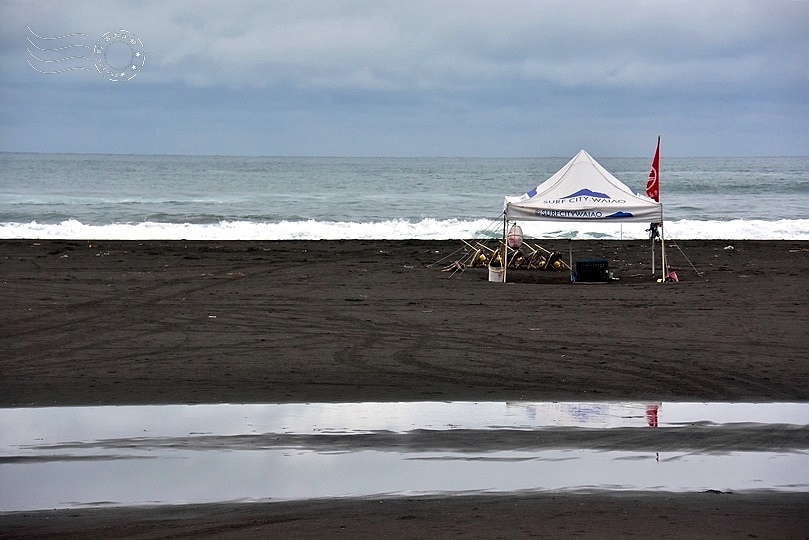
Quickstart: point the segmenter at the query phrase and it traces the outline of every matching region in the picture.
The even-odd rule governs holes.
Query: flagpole
[[[661,283],[665,283],[667,278],[667,263],[665,253],[665,234],[662,203],[661,204],[661,217],[660,230],[661,252],[662,279]],[[658,203],[660,201],[659,192],[661,184],[659,162],[660,140],[660,136],[658,136],[657,155],[658,159],[657,182]]]
[[[660,204],[659,190],[660,186],[659,167],[660,145],[660,136],[658,136],[657,144],[646,186],[646,195]],[[666,271],[665,248],[662,203],[661,205],[660,222],[651,224],[650,229],[652,260],[652,277],[655,272],[654,247],[654,240],[657,235],[657,229],[659,225],[659,234],[661,242],[661,254],[662,276],[661,283],[666,281]]]
[[[665,233],[663,223],[662,221],[660,225],[661,235],[661,254],[662,276],[662,283],[666,283],[667,273],[667,266],[665,254]]]

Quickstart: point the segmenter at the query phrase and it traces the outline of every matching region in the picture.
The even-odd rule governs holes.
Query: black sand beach
[[[681,282],[660,284],[650,274],[649,241],[573,241],[574,259],[605,257],[618,280],[607,283],[570,283],[567,272],[514,271],[508,284],[491,283],[483,267],[453,274],[439,269],[461,257],[459,241],[246,241],[242,242],[1,240],[0,245],[0,406],[10,407],[114,404],[473,400],[809,401],[808,241],[681,241],[667,245],[667,255]],[[803,538],[809,535],[809,495],[776,493],[628,494],[481,495],[449,498],[345,500],[180,507],[86,509],[0,514],[0,537],[200,537],[314,537],[342,534],[353,538],[574,536],[597,538],[622,536]],[[568,241],[543,241],[541,246],[567,255]]]

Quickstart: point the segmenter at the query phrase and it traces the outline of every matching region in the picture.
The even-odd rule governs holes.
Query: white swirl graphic
[[[70,53],[77,53],[86,52],[82,49],[94,50],[91,46],[80,43],[83,38],[93,39],[89,35],[82,33],[75,33],[54,37],[44,37],[37,34],[27,27],[30,34],[27,38],[29,45],[38,51],[34,53],[31,48],[27,48],[29,55],[34,59],[35,63],[28,59],[28,64],[35,70],[44,74],[55,74],[77,70],[92,71],[89,67],[82,65],[92,61],[90,57],[80,54],[70,54],[63,51],[70,51]],[[72,39],[79,42],[70,44],[64,40]],[[37,41],[32,40],[32,35]]]
[[[113,82],[122,82],[131,80],[139,74],[145,65],[145,53],[142,41],[130,31],[123,29],[108,31],[92,45],[92,36],[84,33],[74,33],[51,37],[40,36],[28,27],[29,34],[27,37],[29,58],[27,62],[36,71],[43,74],[56,74],[80,70],[93,72],[92,66],[101,75]]]

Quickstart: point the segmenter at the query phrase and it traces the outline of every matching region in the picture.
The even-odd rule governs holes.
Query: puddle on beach
[[[415,402],[411,403],[345,403],[73,407],[0,409],[0,512],[85,506],[162,504],[303,499],[329,497],[531,491],[741,491],[754,490],[809,491],[809,403],[732,404],[728,403],[528,402]]]

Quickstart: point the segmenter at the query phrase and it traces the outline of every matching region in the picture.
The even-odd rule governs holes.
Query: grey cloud
[[[403,2],[377,0],[241,2],[175,0],[135,2],[48,2],[8,1],[0,4],[0,89],[6,98],[0,106],[0,149],[48,148],[48,142],[32,139],[66,130],[68,119],[82,118],[82,132],[104,152],[104,118],[132,109],[132,124],[146,152],[162,146],[185,152],[455,154],[569,154],[594,141],[606,156],[647,153],[641,142],[667,132],[681,154],[808,153],[807,140],[809,79],[809,2],[734,0],[667,2],[620,0],[608,2],[564,1],[414,0]],[[43,35],[82,32],[97,36],[116,28],[127,28],[143,40],[147,58],[144,71],[125,92],[90,74],[44,78],[24,63],[26,24]],[[245,127],[245,117],[262,119]]]

